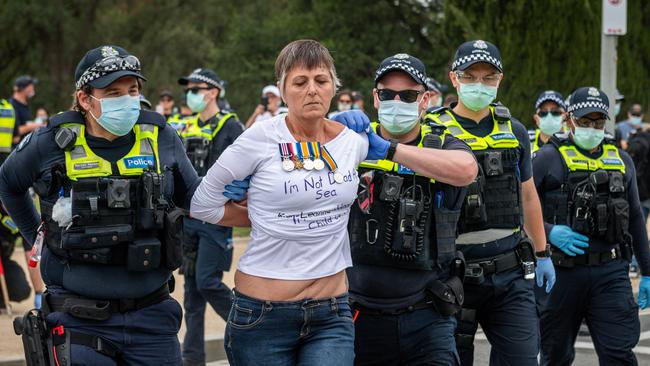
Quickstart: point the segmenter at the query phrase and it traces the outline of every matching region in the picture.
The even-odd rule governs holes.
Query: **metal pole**
[[[618,36],[601,34],[601,51],[600,74],[600,88],[607,94],[610,103],[609,114],[610,119],[606,124],[606,132],[614,136],[615,124],[615,119],[614,110],[616,89],[617,77],[617,46]]]

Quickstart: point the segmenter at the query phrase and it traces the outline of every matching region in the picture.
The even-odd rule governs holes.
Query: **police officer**
[[[541,309],[541,364],[546,365],[570,365],[575,358],[574,345],[582,319],[588,326],[601,365],[636,365],[637,361],[632,350],[639,340],[640,328],[638,308],[647,308],[650,294],[650,255],[645,224],[640,206],[633,162],[627,153],[613,145],[613,140],[605,135],[604,128],[608,118],[609,100],[605,93],[594,87],[584,87],[576,90],[570,98],[566,118],[571,133],[552,136],[550,142],[533,156],[533,168],[536,187],[542,200],[546,233],[552,245],[552,258],[557,271],[558,283],[548,297],[547,305]],[[639,288],[638,305],[634,301],[632,288],[628,276],[629,262],[632,252],[636,255],[643,275]]]
[[[183,357],[186,365],[205,364],[204,341],[204,321],[206,301],[222,319],[227,320],[232,302],[231,290],[222,282],[223,272],[229,270],[232,262],[233,249],[232,242],[232,228],[210,224],[187,217],[184,222],[184,261],[183,272],[186,277],[184,285],[185,289],[184,305],[187,330],[183,345]],[[214,71],[206,68],[199,68],[179,80],[180,84],[186,87],[187,104],[196,115],[192,118],[186,120],[183,128],[180,133],[188,155],[199,175],[203,176],[221,154],[243,131],[243,127],[235,114],[221,111],[217,103],[220,93],[224,88],[221,80]]]
[[[189,202],[199,180],[176,133],[167,127],[162,115],[140,109],[139,98],[143,77],[139,60],[121,47],[109,45],[89,50],[78,64],[75,73],[76,88],[73,109],[52,117],[48,125],[28,135],[8,158],[0,170],[0,197],[24,237],[27,251],[34,245],[32,260],[36,262],[40,259],[38,248],[42,245],[41,269],[47,288],[43,305],[53,346],[51,350],[58,364],[82,364],[105,365],[128,364],[180,364],[181,358],[177,335],[181,322],[181,307],[169,294],[168,282],[172,279],[171,272],[179,266],[182,259],[180,252],[182,210],[176,206]],[[32,185],[40,198],[40,218],[27,191]]]
[[[443,105],[443,96],[442,91],[443,87],[438,81],[431,77],[427,77],[426,83],[427,89],[428,94],[429,92],[429,100],[428,105],[427,112],[432,111]]]
[[[459,95],[459,102],[431,113],[427,116],[446,126],[452,135],[466,142],[474,152],[479,164],[479,173],[476,180],[469,185],[461,215],[457,242],[467,261],[465,281],[465,303],[460,314],[456,340],[463,366],[473,364],[473,339],[479,323],[491,344],[490,364],[495,365],[536,365],[539,339],[538,324],[532,278],[537,274],[537,283],[541,287],[546,280],[546,292],[550,291],[555,279],[553,266],[549,258],[538,259],[535,269],[535,252],[543,253],[546,243],[540,205],[532,178],[530,147],[527,131],[521,123],[512,117],[506,107],[493,103],[503,76],[503,67],[499,50],[493,44],[480,40],[463,43],[456,52],[449,76]],[[530,239],[522,239],[522,227]]]
[[[539,95],[535,103],[536,112],[532,117],[538,129],[533,130],[529,130],[529,135],[531,142],[531,152],[534,153],[542,146],[547,143],[549,139],[552,135],[561,131],[563,126],[563,116],[565,108],[564,103],[564,99],[560,93],[552,90],[547,90]]]
[[[402,53],[384,59],[375,73],[374,106],[378,111],[379,123],[371,123],[368,159],[359,166],[360,183],[357,202],[352,206],[349,223],[350,241],[354,265],[348,272],[355,325],[355,363],[359,365],[393,365],[456,364],[457,356],[454,339],[455,319],[453,315],[463,302],[462,277],[464,270],[461,259],[456,262],[455,231],[465,193],[464,187],[476,177],[478,167],[467,145],[450,134],[444,126],[428,121],[421,125],[418,121],[428,105],[425,67],[418,58]],[[364,130],[369,121],[361,110],[341,113],[333,118],[356,130]]]

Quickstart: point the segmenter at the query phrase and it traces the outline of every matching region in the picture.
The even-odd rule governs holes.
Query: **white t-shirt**
[[[356,168],[367,154],[368,142],[366,134],[358,134],[346,128],[332,140],[324,145],[331,154],[338,165],[338,171],[344,175],[344,183],[336,183],[333,175],[328,169],[307,171],[303,170],[283,171],[279,143],[297,142],[287,128],[284,114],[259,124],[255,124],[241,135],[223,153],[210,169],[193,196],[190,213],[194,218],[215,224],[222,219],[225,205],[228,200],[223,194],[225,185],[252,175],[248,196],[248,212],[252,224],[251,239],[247,249],[239,261],[238,270],[248,274],[268,278],[290,280],[316,279],[335,274],[352,265],[347,229],[350,207],[356,198],[359,181]]]

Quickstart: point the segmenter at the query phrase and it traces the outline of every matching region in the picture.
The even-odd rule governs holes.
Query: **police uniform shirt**
[[[518,232],[507,237],[491,242],[479,245],[459,245],[459,249],[463,252],[466,258],[480,258],[498,255],[516,247],[520,239],[520,233]],[[518,174],[522,183],[532,178],[531,147],[527,129],[516,119],[511,116],[511,122],[512,130],[519,143],[519,153]],[[462,128],[473,135],[480,137],[484,137],[490,134],[494,128],[493,115],[489,114],[481,120],[478,124],[473,120],[458,115],[450,110]],[[451,109],[456,105],[453,103]]]
[[[625,174],[627,198],[630,207],[629,218],[629,231],[633,238],[633,246],[636,257],[642,269],[650,269],[650,254],[644,217],[639,202],[635,168],[632,159],[626,152],[619,148],[619,154],[625,165]],[[552,144],[547,144],[533,155],[532,163],[535,184],[543,208],[544,204],[545,192],[558,190],[565,181],[567,168],[559,151]],[[584,250],[588,252],[601,252],[611,249],[611,245],[599,238],[589,238],[589,247]],[[581,153],[590,158],[598,158],[602,153],[601,149],[593,154],[585,151],[576,146]],[[544,225],[547,239],[553,225],[545,222]],[[642,275],[650,275],[649,272]]]
[[[217,134],[211,144],[210,153],[205,166],[209,167],[213,165],[226,148],[232,144],[238,136],[244,132],[244,127],[240,121],[234,116],[227,120]],[[199,117],[198,126],[203,127],[207,125],[216,126],[221,118],[226,114],[223,110],[222,112],[217,114],[206,121],[201,121]]]
[[[31,248],[40,220],[28,191],[33,186],[41,199],[53,205],[58,198],[58,187],[50,187],[52,180],[52,168],[61,165],[65,171],[65,152],[56,145],[54,138],[58,117],[64,115],[66,120],[57,123],[74,122],[84,123],[82,116],[75,112],[65,112],[52,118],[49,126],[41,128],[27,135],[7,159],[0,169],[0,198],[25,238],[24,246],[27,251]],[[109,266],[100,266],[92,264],[65,264],[62,259],[52,255],[45,244],[40,265],[43,278],[48,287],[61,286],[67,290],[87,297],[104,299],[123,298],[137,298],[149,294],[160,287],[168,280],[170,273],[163,268],[145,272],[128,272],[125,267]],[[138,123],[151,123],[158,126],[158,149],[161,169],[167,167],[165,193],[176,205],[187,208],[194,192],[200,181],[186,154],[180,138],[172,128],[167,128],[163,116],[157,113],[141,110]],[[128,153],[135,140],[134,133],[110,141],[86,134],[88,145],[96,155],[114,163]]]
[[[353,267],[347,269],[351,297],[357,302],[364,306],[375,309],[399,309],[407,307],[425,299],[425,289],[428,283],[437,279],[445,280],[448,276],[449,267],[445,266],[439,271],[412,270],[380,266],[366,265],[354,263]],[[445,184],[443,207],[448,208],[459,207],[465,197],[466,189]],[[448,134],[445,138],[443,145],[443,150],[463,150],[471,153],[470,147],[460,140]],[[405,145],[417,146],[422,136],[418,135],[414,140],[410,141]],[[355,202],[352,209],[359,209]],[[377,133],[381,136],[381,130],[377,128]]]

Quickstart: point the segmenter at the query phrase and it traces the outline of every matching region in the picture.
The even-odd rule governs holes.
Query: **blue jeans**
[[[177,336],[182,321],[182,309],[176,300],[170,298],[161,302],[136,311],[113,314],[107,321],[97,321],[81,319],[62,312],[55,312],[48,314],[46,320],[50,329],[62,325],[67,329],[91,335],[98,335],[112,342],[121,351],[117,361],[86,346],[71,344],[71,365],[115,366],[120,365],[181,365],[180,347]]]
[[[235,291],[235,297],[226,328],[225,349],[231,366],[291,366],[295,365],[306,366],[352,366],[354,361],[354,328],[347,294],[327,299],[309,299],[292,302],[278,302],[258,300],[244,295]]]
[[[204,223],[198,220],[184,218],[184,240],[193,240],[198,242],[198,250],[194,274],[186,274],[184,285],[184,305],[187,330],[183,343],[183,357],[186,362],[201,364],[205,362],[204,339],[205,335],[204,322],[206,305],[208,302],[219,316],[226,320],[232,304],[232,292],[222,281],[223,271],[228,271],[231,265],[233,253],[232,244],[232,229]]]
[[[454,316],[445,317],[437,313],[433,307],[395,315],[364,313],[364,309],[359,309],[355,322],[355,365],[415,365],[428,365],[451,366],[460,364],[454,338],[454,331],[456,327],[456,320]]]

